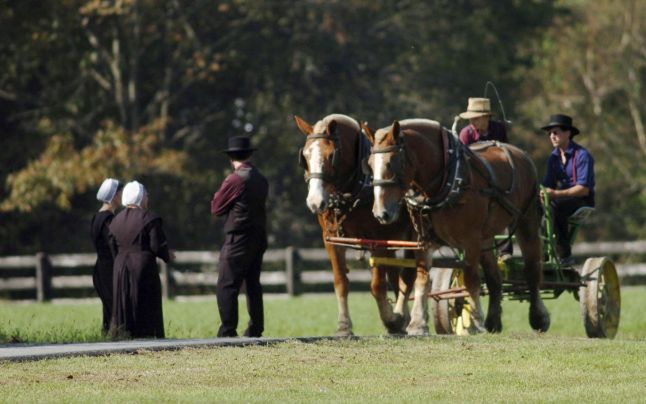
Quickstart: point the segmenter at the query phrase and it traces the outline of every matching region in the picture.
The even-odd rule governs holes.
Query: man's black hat
[[[561,114],[550,115],[549,123],[540,128],[545,131],[546,131],[554,127],[561,127],[567,130],[571,130],[571,135],[574,136],[580,133],[576,127],[572,125],[572,118],[569,116]]]
[[[251,147],[251,141],[250,137],[246,136],[235,136],[228,138],[228,148],[222,151],[223,153],[239,152],[254,151],[257,149]]]

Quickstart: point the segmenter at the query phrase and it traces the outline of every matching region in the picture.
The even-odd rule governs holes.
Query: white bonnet
[[[119,184],[118,180],[110,178],[106,178],[103,182],[98,191],[96,197],[100,201],[106,203],[110,203],[114,197],[117,192]]]
[[[132,181],[126,184],[122,192],[122,203],[124,206],[131,205],[141,206],[145,193],[145,189],[143,185],[136,181]]]

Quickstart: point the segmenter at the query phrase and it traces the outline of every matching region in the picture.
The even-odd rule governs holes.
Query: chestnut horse
[[[299,153],[299,161],[305,172],[305,178],[308,185],[307,206],[313,213],[317,214],[326,250],[331,263],[334,277],[334,287],[338,304],[338,314],[337,335],[352,335],[352,324],[348,307],[349,282],[345,255],[346,247],[328,243],[325,237],[330,236],[376,239],[407,239],[413,234],[407,217],[394,220],[387,226],[381,226],[371,213],[373,198],[368,177],[363,173],[361,161],[369,155],[370,145],[358,122],[345,115],[333,114],[325,117],[312,126],[298,116],[294,117],[298,127],[307,137],[305,144]],[[407,302],[415,277],[415,270],[405,270],[400,273],[398,269],[390,267],[372,267],[371,292],[376,300],[381,319],[388,332],[394,334],[404,333],[410,317]],[[387,276],[397,293],[394,310],[387,298],[388,283]],[[394,256],[390,250],[376,250],[371,252],[375,256]]]
[[[544,332],[550,327],[549,315],[541,299],[539,290],[542,279],[542,243],[540,237],[541,213],[538,197],[538,182],[534,163],[522,150],[511,145],[494,142],[472,145],[471,149],[461,144],[456,137],[434,121],[422,119],[408,119],[378,130],[373,135],[368,128],[364,128],[374,146],[368,164],[373,172],[374,199],[373,214],[382,224],[398,221],[404,199],[415,225],[422,230],[431,250],[440,245],[447,245],[464,251],[464,280],[473,310],[471,319],[476,331],[500,332],[502,328],[501,316],[502,278],[493,251],[494,237],[510,226],[523,253],[525,274],[530,298],[529,321],[532,328]],[[480,303],[481,283],[479,272],[479,263],[483,268],[489,295],[489,305],[484,327],[482,308]],[[415,318],[417,299],[413,306],[411,322],[421,320]]]

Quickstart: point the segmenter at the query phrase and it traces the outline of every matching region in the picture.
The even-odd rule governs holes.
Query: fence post
[[[300,274],[295,265],[297,257],[297,253],[296,249],[292,246],[285,247],[285,263],[286,285],[287,292],[289,296],[295,296],[300,294]]]
[[[166,299],[173,299],[175,296],[174,279],[172,271],[172,267],[163,261],[159,259],[159,264],[161,276],[162,297]]]
[[[46,253],[42,252],[38,252],[36,255],[36,275],[37,301],[42,302],[51,300],[52,296],[52,276],[53,270],[52,265]]]

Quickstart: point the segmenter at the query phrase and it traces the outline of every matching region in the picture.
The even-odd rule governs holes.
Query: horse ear
[[[297,116],[294,116],[294,119],[298,128],[300,129],[303,134],[307,135],[312,134],[313,130],[312,126],[301,118]]]
[[[328,125],[328,133],[329,135],[333,135],[336,134],[337,124],[336,120],[331,120]]]
[[[395,120],[393,122],[391,130],[392,134],[394,140],[397,141],[400,135],[400,126],[399,121]]]
[[[374,145],[375,140],[374,138],[374,134],[370,128],[368,127],[366,122],[362,122],[361,125],[362,130],[368,139],[370,143]]]

